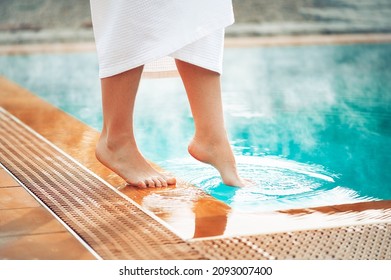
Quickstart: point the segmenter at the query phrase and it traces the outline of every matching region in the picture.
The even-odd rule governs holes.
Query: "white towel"
[[[99,74],[101,78],[108,77],[142,65],[146,65],[145,70],[154,72],[165,71],[172,72],[174,64],[166,56],[177,58],[208,69],[221,73],[224,31],[225,27],[233,23],[234,19],[231,0],[90,0],[94,32],[99,64]]]

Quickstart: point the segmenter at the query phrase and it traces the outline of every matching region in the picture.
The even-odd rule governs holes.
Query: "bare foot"
[[[227,139],[217,142],[206,141],[202,139],[198,139],[195,137],[191,142],[188,147],[189,153],[196,159],[200,161],[205,163],[210,164],[218,170],[222,178],[224,184],[229,186],[242,187],[246,186],[250,184],[250,182],[240,177],[237,172],[235,159],[231,148]]]
[[[115,144],[111,143],[110,145],[107,143],[106,138],[101,136],[97,144],[96,151],[96,156],[99,161],[121,177],[130,185],[142,188],[153,187],[166,187],[169,185],[173,185],[177,182],[175,178],[169,178],[160,173],[151,166],[141,154],[137,147],[129,141],[119,141]]]

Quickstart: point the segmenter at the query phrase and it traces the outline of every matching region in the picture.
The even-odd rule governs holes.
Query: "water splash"
[[[160,163],[165,169],[170,171],[180,178],[200,188],[214,197],[226,203],[236,210],[250,212],[288,209],[350,203],[371,200],[367,197],[361,197],[355,190],[338,185],[338,175],[325,170],[322,166],[302,163],[275,156],[239,156],[237,159],[238,169],[242,177],[249,179],[254,182],[254,186],[242,188],[237,188],[224,185],[215,169],[190,158],[171,160]]]

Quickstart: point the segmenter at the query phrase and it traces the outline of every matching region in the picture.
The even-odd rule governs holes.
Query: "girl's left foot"
[[[192,140],[188,147],[189,153],[196,159],[204,163],[210,164],[218,170],[220,174],[224,184],[237,187],[242,187],[251,185],[252,183],[240,177],[237,171],[235,159],[231,148],[228,141],[226,138],[219,141],[206,141],[203,139],[199,138],[198,139],[196,135]]]

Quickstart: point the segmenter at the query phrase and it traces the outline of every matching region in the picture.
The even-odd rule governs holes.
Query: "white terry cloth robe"
[[[115,75],[142,65],[146,65],[144,70],[155,72],[176,70],[170,67],[175,65],[172,58],[176,58],[221,74],[224,36],[224,28],[233,23],[234,18],[231,0],[90,0],[93,26],[99,64],[99,76],[103,78]]]

